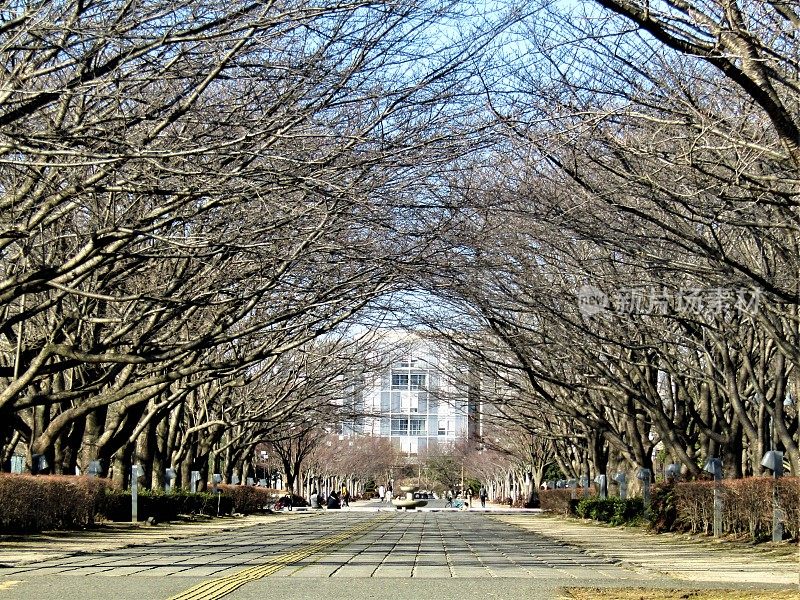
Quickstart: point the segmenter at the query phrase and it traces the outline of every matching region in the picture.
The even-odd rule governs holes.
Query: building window
[[[410,418],[410,435],[424,435],[426,432],[426,419],[422,418]]]
[[[418,412],[418,398],[416,394],[406,393],[402,395],[401,408],[403,412]]]
[[[455,423],[453,419],[438,419],[438,435],[443,436],[452,436],[455,431]]]
[[[407,389],[409,384],[409,375],[401,373],[392,373],[392,389]]]
[[[408,418],[393,418],[391,421],[391,435],[408,435]]]
[[[426,375],[423,373],[411,373],[410,376],[410,386],[412,390],[416,390],[425,388],[426,384]]]

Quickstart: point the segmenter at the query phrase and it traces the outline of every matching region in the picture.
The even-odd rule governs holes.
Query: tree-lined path
[[[666,576],[653,567],[640,567],[570,546],[547,535],[527,530],[524,523],[485,513],[412,512],[406,513],[344,511],[304,515],[222,532],[218,530],[183,540],[169,540],[150,545],[54,559],[0,571],[0,600],[51,597],[74,598],[164,598],[188,600],[222,598],[236,599],[344,595],[349,597],[380,596],[396,598],[423,597],[556,598],[563,587],[625,587],[648,586],[676,588],[732,585],[704,577],[700,568],[694,581]],[[528,518],[545,527],[549,521],[529,514]],[[774,586],[763,581],[748,587],[767,588]],[[703,561],[703,550],[695,551],[695,560]],[[675,549],[675,557],[686,553]]]

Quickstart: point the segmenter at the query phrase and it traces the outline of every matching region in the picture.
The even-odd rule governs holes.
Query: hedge
[[[99,507],[102,503],[109,483],[105,480],[83,476],[37,476],[18,474],[1,474],[0,479],[0,532],[27,532],[51,529],[79,529],[93,524]]]
[[[722,533],[748,536],[754,541],[760,541],[771,537],[773,513],[773,496],[776,486],[779,505],[784,513],[784,536],[794,539],[800,538],[800,477],[784,477],[777,480],[767,477],[754,477],[745,479],[720,481],[719,488],[723,500],[722,523]],[[714,482],[705,481],[671,484],[661,484],[653,488],[652,525],[659,531],[684,531],[696,533],[711,533],[713,529],[713,512]]]
[[[583,496],[583,489],[548,489],[539,492],[539,497],[540,507],[542,510],[559,514],[566,516],[575,514],[574,507]],[[576,495],[576,500],[573,500],[573,491]]]
[[[96,520],[115,521],[131,521],[131,494],[129,490],[114,489],[108,480],[84,476],[40,476],[9,474],[0,474],[0,533],[26,533],[47,530],[80,529],[93,525]],[[182,515],[230,515],[234,513],[249,514],[270,509],[276,500],[277,491],[249,486],[232,486],[224,485],[220,487],[221,495],[210,492],[191,493],[179,490],[169,494],[142,489],[137,492],[137,517],[142,521],[152,517],[158,522],[174,521]],[[295,496],[295,506],[305,505],[305,499]]]
[[[137,519],[142,520],[152,518],[158,522],[175,521],[182,515],[226,516],[233,513],[233,498],[224,494],[217,495],[212,492],[202,492],[192,493],[179,490],[169,494],[144,489],[137,492]],[[110,521],[130,521],[132,516],[132,502],[130,490],[108,490],[104,497],[99,500],[98,517]]]
[[[242,514],[251,514],[261,512],[269,509],[273,506],[277,499],[283,495],[279,490],[268,488],[249,486],[235,485],[228,485],[222,484],[220,488],[225,496],[230,497],[232,502],[232,512]]]
[[[603,499],[594,496],[579,500],[575,506],[575,514],[582,518],[587,518],[602,522],[606,522],[612,525],[622,525],[628,523],[634,523],[644,518],[644,504],[642,498],[631,498],[624,500],[617,497],[611,497]]]
[[[722,533],[738,536],[747,536],[754,541],[772,539],[773,495],[777,485],[777,498],[784,517],[784,537],[793,540],[800,539],[800,477],[783,477],[776,480],[769,477],[754,477],[744,479],[724,480],[719,483],[719,490],[723,500]],[[646,515],[652,528],[660,532],[673,531],[711,534],[713,530],[713,503],[715,483],[710,481],[659,483],[652,488],[650,509]],[[581,489],[577,490],[576,498],[572,499],[573,490],[569,489],[542,490],[539,495],[542,509],[564,515],[572,515],[615,524],[620,524],[635,521],[645,513],[642,499],[621,501],[617,496],[602,500],[594,496],[583,498]]]

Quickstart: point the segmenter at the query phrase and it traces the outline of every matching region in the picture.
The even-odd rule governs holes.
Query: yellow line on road
[[[3,591],[8,590],[12,588],[21,583],[21,581],[17,580],[6,580],[8,581],[0,582],[0,591]]]
[[[215,600],[223,597],[249,582],[263,578],[273,574],[283,568],[322,551],[331,550],[336,546],[351,538],[364,534],[378,526],[387,517],[382,515],[334,535],[324,537],[309,544],[285,554],[269,558],[265,563],[242,570],[228,576],[203,582],[177,595],[173,596],[168,600]]]

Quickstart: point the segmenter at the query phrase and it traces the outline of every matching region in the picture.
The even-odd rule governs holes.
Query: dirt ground
[[[765,591],[747,590],[682,590],[631,588],[568,588],[563,591],[562,599],[567,600],[595,600],[599,598],[606,600],[797,600],[799,593],[795,590]]]

